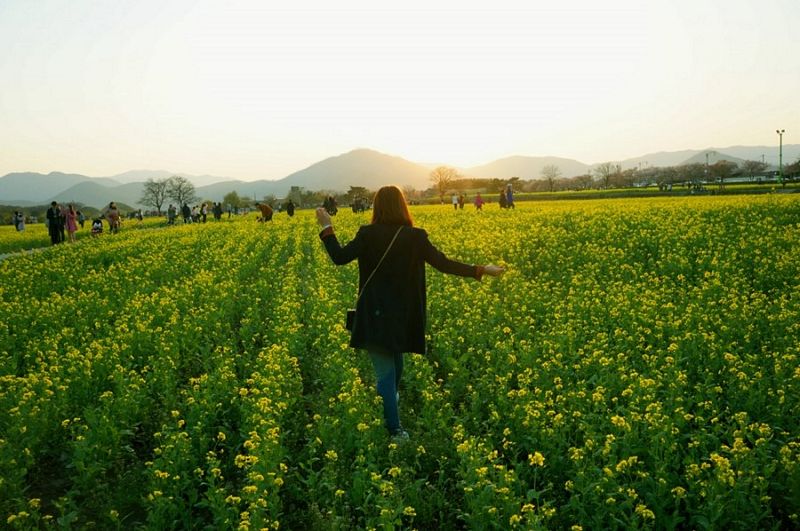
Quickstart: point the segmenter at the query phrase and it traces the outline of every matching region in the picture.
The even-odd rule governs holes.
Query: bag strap
[[[396,232],[393,238],[380,260],[367,279],[358,294],[356,301],[356,307],[367,285],[371,279],[382,263],[384,259],[392,247],[403,226],[400,226]]]

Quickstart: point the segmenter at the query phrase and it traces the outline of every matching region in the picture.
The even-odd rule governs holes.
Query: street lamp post
[[[784,129],[780,129],[775,131],[779,136],[779,171],[778,175],[779,183],[783,183],[782,164],[782,136],[785,131]]]

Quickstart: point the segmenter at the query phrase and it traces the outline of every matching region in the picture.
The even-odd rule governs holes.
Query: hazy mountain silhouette
[[[288,191],[291,186],[298,186],[312,190],[345,190],[352,186],[362,186],[373,189],[389,184],[408,185],[418,188],[428,188],[431,183],[429,179],[430,169],[422,165],[414,163],[400,157],[388,155],[369,149],[357,149],[347,153],[326,159],[277,181],[280,190]]]
[[[144,187],[144,182],[127,183],[115,186],[107,186],[91,181],[80,183],[60,193],[50,197],[47,202],[54,200],[64,204],[73,203],[80,203],[97,208],[101,208],[113,201],[133,206],[137,208],[146,208],[139,203]]]
[[[721,159],[727,160],[739,164],[744,160],[761,161],[763,155],[764,161],[771,166],[778,166],[778,145],[774,146],[734,146],[722,148],[712,147],[700,150],[686,150],[671,152],[663,152],[651,153],[619,162],[624,169],[636,167],[641,163],[643,167],[656,167],[677,166],[693,163],[705,163],[705,153],[709,152],[709,163],[712,164]],[[784,164],[792,163],[800,157],[800,144],[783,145],[783,158]]]
[[[159,179],[167,178],[175,174],[167,171],[159,170],[133,170],[108,177],[122,184],[125,184],[135,182],[144,182],[150,179],[158,180]],[[193,184],[198,185],[193,182]]]
[[[46,175],[32,172],[19,172],[17,173],[9,173],[0,179],[0,201],[8,203],[15,201],[24,201],[40,203],[79,183],[90,181],[101,185],[110,186],[119,185],[120,183],[114,182],[107,178],[93,178],[78,174],[68,174],[60,172],[52,172]]]
[[[550,165],[558,167],[563,177],[569,177],[584,174],[588,171],[589,166],[576,160],[557,157],[543,157],[511,156],[483,165],[464,169],[462,173],[466,176],[484,178],[500,178],[505,179],[513,177],[518,177],[524,180],[541,179],[544,167]]]
[[[703,150],[682,162],[681,164],[705,164],[707,161],[710,166],[722,160],[734,163],[740,165],[746,160],[737,157],[731,156],[721,151],[710,149],[706,150]],[[706,159],[706,153],[709,157]]]
[[[225,194],[235,190],[242,197],[258,200],[267,195],[285,197],[294,185],[309,190],[347,191],[350,186],[361,186],[371,189],[390,184],[395,184],[423,189],[430,186],[429,176],[430,168],[407,160],[368,149],[357,149],[341,155],[325,159],[293,174],[275,181],[263,180],[248,182],[239,181],[218,183],[198,188],[198,196],[215,201],[221,201]]]
[[[133,170],[109,177],[111,179],[124,184],[136,182],[144,182],[150,179],[158,180],[170,177],[174,175],[185,177],[197,187],[204,186],[219,182],[229,181],[234,180],[230,178],[210,175],[195,175],[158,170]]]

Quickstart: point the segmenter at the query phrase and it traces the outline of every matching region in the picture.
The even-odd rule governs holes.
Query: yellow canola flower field
[[[408,354],[399,407],[412,441],[398,446],[386,436],[369,359],[348,348],[343,316],[356,297],[356,265],[335,267],[323,250],[311,210],[261,225],[253,217],[177,227],[151,226],[14,256],[0,262],[0,523],[4,527],[247,529],[408,528],[428,529],[789,528],[800,526],[800,277],[800,198],[788,195],[539,202],[521,203],[511,212],[486,204],[484,212],[440,206],[411,207],[415,222],[447,256],[470,263],[499,263],[509,268],[505,276],[479,282],[428,271],[428,353]],[[346,243],[370,217],[342,210],[333,220],[339,239]]]

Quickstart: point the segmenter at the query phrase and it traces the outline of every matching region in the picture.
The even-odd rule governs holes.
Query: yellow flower
[[[627,424],[625,418],[620,416],[615,415],[611,417],[611,421],[614,426],[622,428],[626,427]]]
[[[635,513],[639,515],[645,519],[654,519],[654,515],[653,511],[648,508],[643,504],[638,504],[635,509]]]
[[[545,458],[541,453],[537,451],[532,454],[529,454],[528,458],[530,466],[543,466],[545,462]]]

